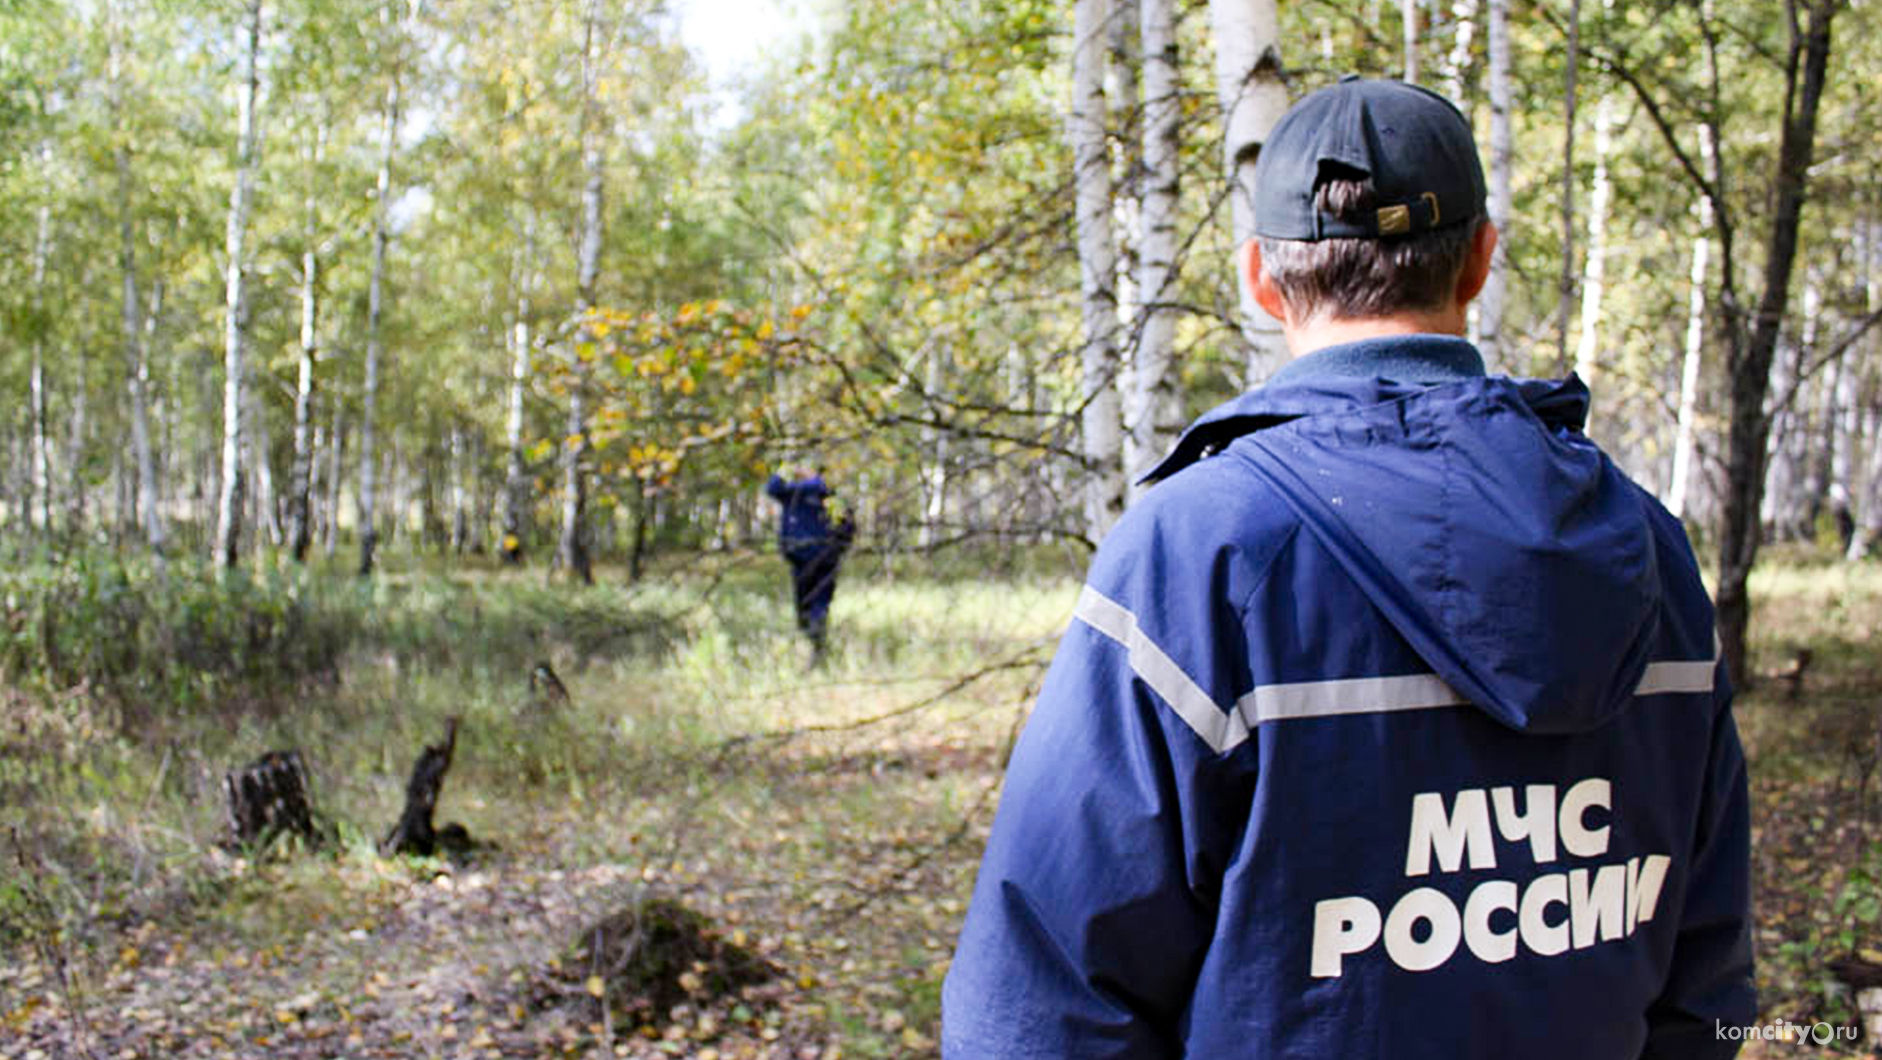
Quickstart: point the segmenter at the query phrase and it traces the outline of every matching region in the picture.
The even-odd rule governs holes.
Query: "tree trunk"
[[[1140,301],[1137,286],[1138,253],[1143,177],[1140,163],[1143,119],[1139,78],[1139,20],[1130,0],[1114,0],[1107,41],[1109,46],[1105,69],[1105,89],[1110,115],[1111,142],[1113,146],[1113,231],[1117,241],[1117,275],[1115,284],[1120,328],[1134,329]],[[1121,347],[1118,379],[1120,406],[1127,401],[1131,354]]]
[[[1083,339],[1081,351],[1081,438],[1086,465],[1085,523],[1091,541],[1100,540],[1123,511],[1122,422],[1116,385],[1119,368],[1118,348],[1117,249],[1112,224],[1114,205],[1107,131],[1108,116],[1104,85],[1109,22],[1119,14],[1112,0],[1078,0],[1074,11],[1073,93],[1065,132],[1074,157],[1076,227],[1080,268]]]
[[[1605,261],[1607,253],[1607,222],[1612,191],[1608,171],[1608,164],[1612,146],[1612,101],[1605,96],[1597,102],[1595,120],[1595,166],[1591,184],[1587,223],[1588,241],[1581,285],[1580,329],[1575,349],[1574,370],[1585,382],[1593,383],[1598,367],[1605,281]]]
[[[27,505],[31,511],[30,524],[48,535],[53,527],[48,386],[45,363],[46,325],[50,318],[45,308],[48,264],[52,250],[52,213],[50,200],[41,203],[37,215],[32,271],[33,303],[36,326],[32,341],[29,375],[31,490]],[[40,157],[43,168],[50,170],[52,151],[48,143],[41,146]],[[45,179],[52,180],[49,171]]]
[[[1455,36],[1452,49],[1445,63],[1444,71],[1446,90],[1454,102],[1468,115],[1470,108],[1466,102],[1467,73],[1470,67],[1477,9],[1477,0],[1453,0],[1452,9]]]
[[[343,497],[342,475],[345,432],[346,425],[343,412],[336,401],[333,408],[328,454],[328,465],[326,475],[326,516],[322,536],[322,548],[326,559],[330,561],[335,557],[339,534],[340,511]]]
[[[1567,52],[1564,71],[1564,135],[1561,177],[1561,268],[1559,278],[1557,336],[1558,373],[1565,376],[1570,369],[1570,333],[1576,275],[1574,247],[1575,227],[1575,139],[1578,103],[1577,80],[1580,44],[1580,0],[1569,0],[1567,35]]]
[[[382,116],[382,141],[374,216],[371,272],[369,281],[366,350],[361,398],[358,499],[360,546],[359,576],[373,574],[378,540],[375,473],[377,462],[377,404],[384,354],[383,331],[384,284],[390,221],[389,215],[401,104],[402,58],[394,58],[389,74]],[[381,10],[382,25],[391,28],[393,0],[386,0]],[[402,53],[406,43],[402,28],[393,46]],[[408,17],[415,15],[417,0],[411,0]]]
[[[1855,513],[1854,531],[1845,553],[1846,560],[1854,562],[1864,559],[1882,538],[1882,412],[1871,409],[1866,417],[1868,447],[1867,466],[1863,473]]]
[[[586,14],[582,63],[581,143],[583,164],[582,223],[578,261],[578,315],[587,318],[595,308],[600,251],[603,239],[603,203],[604,181],[600,107],[596,96],[600,62],[600,3],[590,0]],[[585,406],[586,362],[581,353],[584,347],[591,350],[599,340],[585,318],[571,357],[572,368],[563,467],[563,506],[559,558],[568,571],[587,585],[594,582],[586,530],[586,463],[589,447]]]
[[[250,461],[255,481],[255,507],[259,526],[267,535],[269,543],[278,548],[285,542],[279,508],[279,498],[275,483],[272,458],[272,436],[268,428],[266,414],[253,387],[248,390],[248,439],[250,451]]]
[[[1233,242],[1238,246],[1255,237],[1254,170],[1260,148],[1289,103],[1281,73],[1278,14],[1273,0],[1211,0],[1210,11],[1215,32],[1217,93],[1223,123],[1225,179],[1229,182]],[[1279,324],[1263,310],[1239,281],[1241,335],[1245,344],[1246,384],[1252,386],[1274,373],[1289,357]]]
[[[1794,342],[1781,338],[1772,366],[1772,379],[1766,414],[1769,423],[1766,480],[1760,513],[1763,534],[1773,541],[1793,541],[1808,537],[1811,480],[1809,470],[1816,429],[1806,392],[1813,382],[1802,377],[1815,344],[1820,299],[1813,283],[1804,284],[1801,328]]]
[[[1824,443],[1818,455],[1812,493],[1812,530],[1827,514],[1839,557],[1846,550],[1853,530],[1850,503],[1851,468],[1850,449],[1857,441],[1859,424],[1857,403],[1856,368],[1847,350],[1833,361],[1822,389],[1820,411]]]
[[[1489,95],[1491,108],[1490,159],[1488,214],[1501,234],[1486,283],[1477,302],[1478,345],[1487,363],[1495,370],[1502,367],[1507,355],[1503,330],[1509,283],[1508,247],[1513,240],[1512,149],[1512,69],[1507,0],[1488,0]]]
[[[1684,518],[1688,504],[1695,445],[1694,440],[1697,400],[1705,330],[1706,282],[1710,244],[1707,235],[1712,225],[1712,213],[1709,196],[1702,191],[1694,207],[1698,218],[1698,234],[1694,240],[1690,277],[1688,315],[1676,421],[1676,434],[1667,505],[1674,517]],[[1700,125],[1700,137],[1705,156],[1710,156],[1708,126]]]
[[[1852,420],[1852,437],[1848,455],[1852,516],[1852,531],[1844,553],[1846,560],[1853,562],[1863,559],[1876,540],[1882,536],[1882,413],[1872,408],[1864,415],[1856,409],[1854,400],[1843,404]],[[1874,209],[1875,183],[1872,177],[1870,192],[1871,207],[1864,229],[1864,261],[1866,311],[1873,314],[1882,304],[1882,276],[1877,275],[1882,266],[1882,252],[1877,252],[1882,239]],[[1868,454],[1866,469],[1858,468],[1853,445],[1857,433],[1867,438]],[[1882,342],[1872,335],[1867,340],[1869,356],[1866,360],[1872,366],[1876,364],[1876,354]]]
[[[1176,281],[1177,219],[1179,185],[1181,89],[1173,0],[1140,0],[1140,31],[1143,50],[1144,116],[1143,157],[1145,176],[1139,252],[1139,294],[1143,302],[1142,321],[1124,400],[1126,477],[1133,495],[1140,490],[1135,484],[1153,466],[1181,428],[1173,350],[1177,313],[1168,303]]]
[[[74,539],[82,537],[86,531],[87,505],[88,499],[85,479],[87,442],[89,434],[89,392],[82,373],[73,386],[71,402],[68,409],[66,459],[67,490],[64,535]],[[89,344],[81,341],[80,348],[84,349]]]
[[[1404,67],[1403,80],[1408,83],[1416,84],[1419,79],[1419,58],[1418,51],[1419,33],[1418,0],[1401,0],[1401,21]]]
[[[507,463],[503,497],[502,528],[502,555],[510,563],[520,563],[524,553],[529,485],[524,457],[525,401],[532,357],[530,325],[535,249],[535,229],[534,214],[526,218],[524,248],[515,265],[516,309],[510,332],[510,372],[506,432]]]
[[[448,546],[453,555],[460,555],[467,549],[470,533],[470,515],[471,503],[466,481],[467,476],[465,431],[462,427],[453,425],[449,433],[449,451],[448,470],[451,498],[451,515]]]
[[[259,160],[259,77],[262,13],[262,0],[249,0],[243,28],[243,82],[240,98],[240,127],[237,164],[226,225],[224,378],[221,477],[215,550],[217,563],[226,568],[235,566],[239,559],[243,484],[242,451],[248,317],[245,243],[255,175]]]
[[[298,372],[294,406],[293,448],[289,505],[290,523],[288,542],[290,553],[296,563],[303,563],[312,537],[312,495],[315,453],[314,403],[318,355],[318,280],[319,268],[318,217],[316,193],[318,171],[328,133],[327,123],[321,121],[306,151],[303,194],[303,244],[301,278],[301,312]]]
[[[140,509],[146,529],[146,544],[159,566],[163,555],[163,528],[155,497],[155,477],[151,451],[148,405],[148,354],[145,344],[146,321],[142,317],[137,285],[135,227],[133,217],[133,183],[128,133],[123,126],[123,28],[114,24],[111,34],[111,101],[114,128],[117,207],[120,241],[121,305],[120,315],[130,417],[131,446],[138,482]],[[154,297],[150,320],[155,320]]]
[[[1820,0],[1806,8],[1807,21],[1794,23],[1787,75],[1785,118],[1780,140],[1775,191],[1763,273],[1763,288],[1749,335],[1742,321],[1734,320],[1729,366],[1730,389],[1727,479],[1722,515],[1717,603],[1721,644],[1734,680],[1744,688],[1750,676],[1747,648],[1751,607],[1747,582],[1761,542],[1759,520],[1769,425],[1765,409],[1772,363],[1788,305],[1790,279],[1796,254],[1820,103],[1826,81],[1831,42],[1831,22],[1841,0]],[[1724,297],[1734,299],[1729,284]],[[1729,262],[1721,270],[1729,277]]]

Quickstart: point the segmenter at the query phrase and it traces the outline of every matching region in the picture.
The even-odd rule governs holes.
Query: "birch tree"
[[[1695,425],[1699,384],[1705,341],[1708,260],[1710,251],[1709,234],[1713,222],[1710,195],[1703,189],[1693,206],[1697,219],[1689,277],[1688,310],[1676,417],[1673,461],[1667,506],[1675,517],[1684,518],[1687,509],[1695,450]],[[1709,126],[1701,124],[1699,131],[1702,156],[1709,168],[1712,155]]]
[[[142,307],[139,300],[130,137],[125,110],[127,28],[123,24],[122,13],[114,3],[110,11],[108,73],[119,236],[120,294],[120,319],[138,503],[146,544],[160,565],[163,557],[164,529],[158,499],[155,464],[151,444],[148,401],[149,367]]]
[[[1582,271],[1579,328],[1575,349],[1574,370],[1584,381],[1592,382],[1598,367],[1608,244],[1608,222],[1612,192],[1608,169],[1612,147],[1613,102],[1605,95],[1596,103],[1594,123],[1594,168],[1590,186],[1587,223],[1588,240]]]
[[[1505,360],[1504,319],[1508,298],[1510,268],[1508,250],[1513,238],[1513,204],[1511,167],[1513,163],[1512,113],[1513,103],[1508,0],[1488,0],[1487,10],[1489,65],[1488,73],[1491,116],[1488,203],[1489,218],[1501,234],[1483,290],[1477,302],[1478,344],[1486,361],[1495,368]]]
[[[586,533],[586,461],[590,444],[585,406],[583,348],[592,350],[598,341],[589,319],[597,304],[596,289],[603,232],[603,205],[604,183],[601,117],[597,97],[600,62],[600,0],[589,0],[584,24],[581,70],[580,132],[583,173],[577,283],[578,338],[570,352],[572,371],[563,454],[563,497],[561,533],[558,554],[561,565],[587,585],[594,581]]]
[[[1180,428],[1174,361],[1176,309],[1169,303],[1176,274],[1181,85],[1173,0],[1140,0],[1140,32],[1143,55],[1144,124],[1143,141],[1144,188],[1139,248],[1139,292],[1142,300],[1141,321],[1124,402],[1126,474],[1133,490]]]
[[[523,557],[529,485],[525,460],[525,403],[532,363],[532,295],[536,247],[534,214],[530,212],[523,223],[524,235],[521,252],[513,256],[512,271],[516,302],[508,334],[510,364],[505,435],[506,467],[501,517],[502,535],[501,552],[507,563],[520,563]]]
[[[249,0],[242,26],[242,82],[239,92],[239,127],[236,169],[226,223],[223,426],[220,487],[215,551],[217,562],[227,569],[239,561],[244,473],[242,461],[248,319],[246,238],[255,176],[259,163],[260,48],[263,12],[261,0]]]
[[[360,408],[358,506],[360,545],[359,575],[367,576],[373,573],[378,536],[377,515],[377,405],[386,354],[383,333],[384,293],[394,185],[393,169],[397,153],[404,73],[403,67],[411,29],[421,9],[422,0],[408,0],[404,13],[385,45],[391,50],[382,114],[382,140],[376,183],[368,299],[366,343]],[[382,27],[394,29],[394,0],[387,0],[381,9]]]
[[[31,513],[30,522],[35,529],[49,533],[53,525],[51,490],[51,472],[48,387],[46,368],[46,332],[49,316],[46,306],[49,261],[53,248],[52,208],[49,193],[43,190],[37,211],[31,274],[34,326],[31,347],[28,386],[31,476],[31,490],[27,505]],[[53,179],[51,144],[46,142],[39,151],[44,186],[49,188]]]
[[[1222,117],[1225,178],[1229,185],[1233,241],[1238,246],[1255,237],[1254,166],[1265,139],[1288,106],[1279,48],[1279,20],[1274,0],[1211,0],[1210,9],[1214,32],[1216,84]],[[1246,381],[1250,386],[1271,374],[1289,356],[1279,326],[1238,282],[1242,337],[1246,347]]]
[[[1074,17],[1072,103],[1065,129],[1073,154],[1083,333],[1081,356],[1081,429],[1088,484],[1085,499],[1086,534],[1093,542],[1102,537],[1121,514],[1124,506],[1121,411],[1116,386],[1119,368],[1116,274],[1118,254],[1112,226],[1114,204],[1104,79],[1110,21],[1118,14],[1113,0],[1077,0]]]
[[[294,561],[303,563],[312,538],[312,488],[315,453],[314,401],[319,353],[319,277],[321,252],[317,196],[318,176],[329,131],[329,124],[323,117],[313,128],[303,151],[302,246],[300,277],[300,319],[290,481],[288,547]]]

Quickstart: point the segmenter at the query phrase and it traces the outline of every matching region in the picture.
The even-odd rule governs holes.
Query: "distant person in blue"
[[[820,659],[826,647],[827,624],[841,558],[853,539],[854,523],[847,516],[832,523],[825,502],[832,494],[819,471],[808,466],[799,468],[791,480],[774,473],[767,482],[766,493],[780,505],[779,550],[791,566],[797,623],[812,645],[814,656]]]
[[[1258,238],[1239,250],[1239,277],[1280,324],[1294,358],[1265,384],[1197,420],[1151,476],[1157,482],[1103,541],[1012,763],[943,996],[942,1054],[948,1059],[1167,1057],[1324,1060],[1701,1060],[1731,1057],[1754,1018],[1746,774],[1709,602],[1682,526],[1582,433],[1590,398],[1581,381],[1491,376],[1466,334],[1466,309],[1486,280],[1498,234],[1486,218],[1483,174],[1466,119],[1442,97],[1400,82],[1347,80],[1306,96],[1279,121],[1257,159],[1253,192]]]

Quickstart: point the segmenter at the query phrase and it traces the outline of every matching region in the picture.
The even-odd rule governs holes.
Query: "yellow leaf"
[[[602,998],[605,994],[605,984],[601,976],[595,975],[588,978],[585,985],[586,991],[591,995],[597,998]]]

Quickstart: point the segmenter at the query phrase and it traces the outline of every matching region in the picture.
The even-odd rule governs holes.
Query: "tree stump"
[[[311,845],[319,846],[325,837],[314,821],[304,765],[297,750],[269,752],[242,768],[225,773],[223,780],[229,829],[228,846],[237,849],[263,849],[283,834],[297,834]]]
[[[461,824],[450,824],[435,830],[432,820],[443,779],[452,762],[459,717],[447,718],[445,737],[441,743],[426,746],[416,762],[406,788],[406,801],[399,821],[380,843],[381,853],[389,856],[404,853],[430,856],[441,848],[461,852],[470,848],[473,844],[467,831]]]

